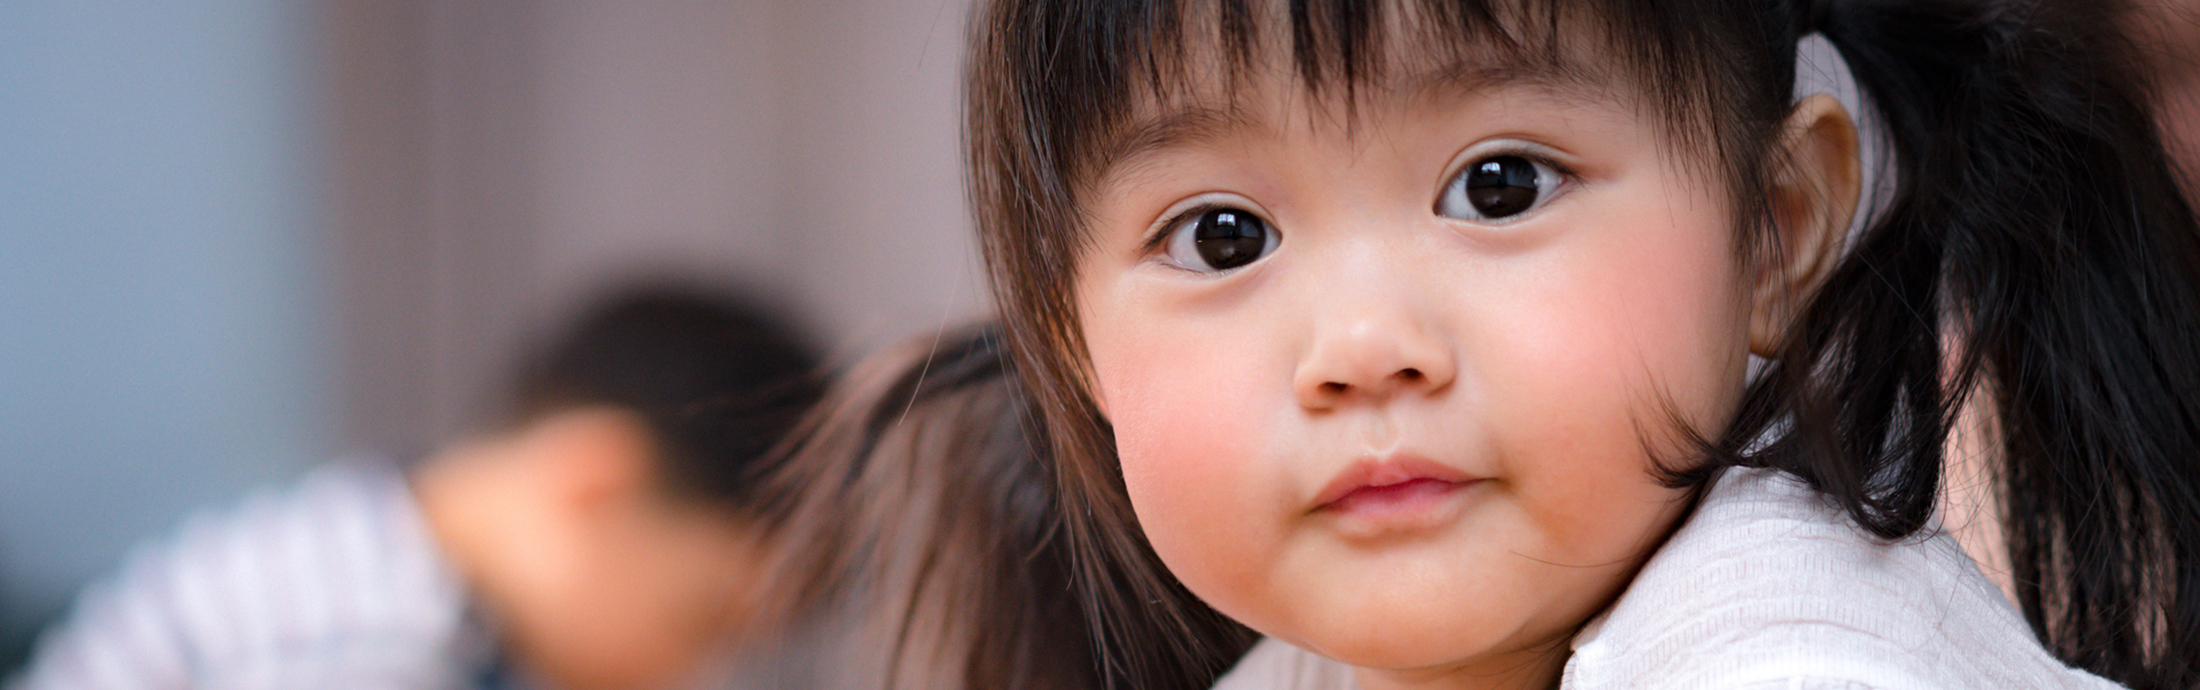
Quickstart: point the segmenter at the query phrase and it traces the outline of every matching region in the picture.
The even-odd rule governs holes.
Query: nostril
[[[1398,373],[1399,377],[1408,383],[1417,383],[1424,379],[1424,374],[1419,370],[1415,368],[1405,368]]]
[[[1320,385],[1320,388],[1323,393],[1333,395],[1340,395],[1346,392],[1348,385],[1337,382],[1325,382]]]

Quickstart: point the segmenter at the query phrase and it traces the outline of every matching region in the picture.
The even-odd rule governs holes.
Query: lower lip
[[[1475,482],[1454,482],[1428,478],[1420,478],[1395,484],[1359,488],[1322,507],[1319,512],[1332,515],[1355,527],[1351,532],[1379,533],[1435,526],[1453,513],[1454,499]]]

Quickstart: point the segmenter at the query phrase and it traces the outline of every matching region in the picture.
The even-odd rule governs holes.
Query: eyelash
[[[1216,202],[1205,202],[1169,216],[1149,230],[1148,236],[1143,240],[1138,250],[1141,255],[1151,255],[1162,250],[1176,230],[1186,222],[1193,220],[1211,211],[1237,207],[1228,204]]]

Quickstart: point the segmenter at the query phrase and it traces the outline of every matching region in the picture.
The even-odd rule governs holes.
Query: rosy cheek
[[[1675,204],[1663,193],[1630,202],[1662,211],[1629,216],[1610,224],[1579,226],[1566,254],[1490,280],[1538,287],[1511,293],[1477,314],[1500,335],[1474,342],[1472,356],[1498,404],[1489,408],[1494,428],[1502,429],[1506,471],[1522,494],[1521,507],[1557,551],[1545,557],[1597,559],[1635,548],[1645,526],[1656,527],[1674,495],[1656,485],[1655,460],[1686,462],[1680,436],[1671,432],[1672,412],[1703,426],[1723,419],[1740,384],[1747,318],[1732,282],[1732,257],[1725,249],[1720,209],[1706,205]],[[1646,439],[1660,455],[1645,454]]]
[[[1093,343],[1095,371],[1110,415],[1126,487],[1146,536],[1171,570],[1196,591],[1211,592],[1233,588],[1256,574],[1251,568],[1273,522],[1260,519],[1274,508],[1266,501],[1258,448],[1269,435],[1256,413],[1245,406],[1246,388],[1254,382],[1216,359],[1139,347],[1138,342],[1201,342],[1158,337],[1150,338],[1111,338],[1113,343]]]

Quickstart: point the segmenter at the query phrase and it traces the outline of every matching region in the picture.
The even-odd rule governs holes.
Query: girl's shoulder
[[[1886,543],[1857,528],[1841,510],[1791,476],[1771,470],[1728,470],[1694,514],[1647,563],[1615,605],[1576,636],[1565,687],[1745,687],[1802,682],[1807,686],[1882,688],[2114,688],[2114,684],[2063,665],[2041,646],[2022,617],[1948,534],[1936,528],[1908,539]]]

